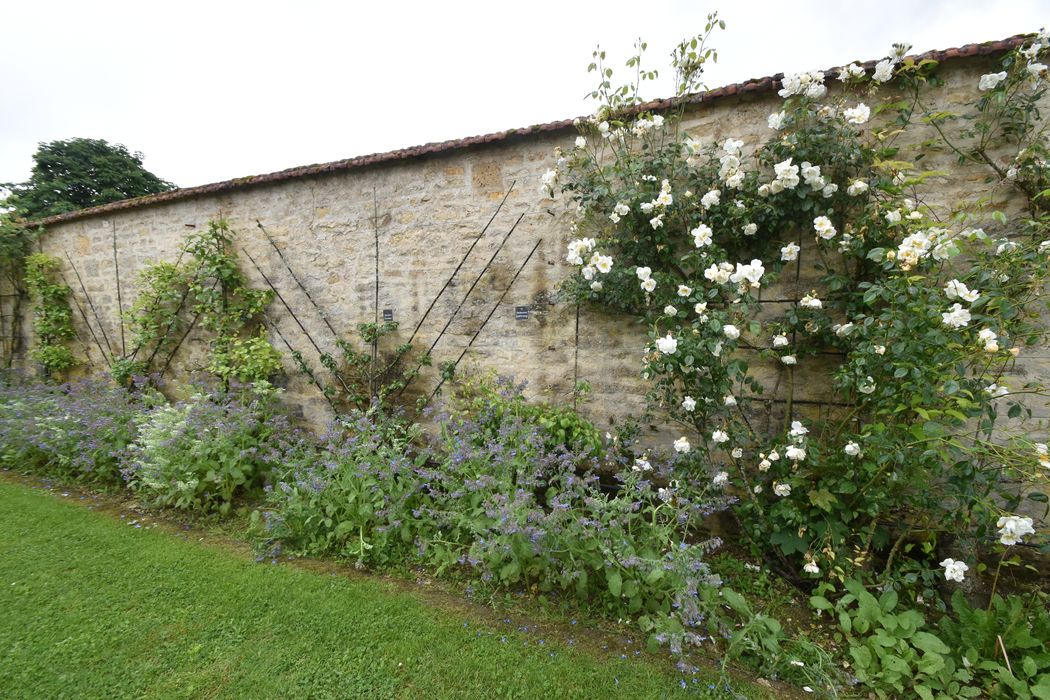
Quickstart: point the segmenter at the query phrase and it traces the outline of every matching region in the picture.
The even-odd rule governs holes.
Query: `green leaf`
[[[831,513],[833,504],[837,503],[838,499],[826,489],[822,489],[809,491],[808,495],[810,503],[827,512]]]
[[[620,597],[622,589],[622,577],[619,571],[611,571],[607,576],[607,583],[609,592],[615,597]]]
[[[665,572],[663,568],[658,567],[650,571],[645,580],[648,585],[653,585],[663,577]]]
[[[945,667],[945,662],[944,657],[939,654],[926,652],[917,663],[917,667],[919,671],[928,675],[934,675]]]
[[[945,654],[949,654],[951,649],[938,637],[930,632],[918,631],[912,636],[910,641],[914,646],[923,651],[928,653]]]
[[[740,594],[733,590],[725,587],[722,591],[722,597],[733,610],[742,614],[750,614],[750,609],[745,599]]]
[[[855,664],[859,669],[864,670],[871,668],[873,659],[871,651],[868,647],[860,645],[851,645],[849,651],[853,659]]]

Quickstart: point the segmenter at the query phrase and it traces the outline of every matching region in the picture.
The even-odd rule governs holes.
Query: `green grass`
[[[7,698],[231,698],[586,698],[727,697],[709,690],[707,680],[682,693],[668,665],[642,659],[626,660],[567,645],[566,640],[543,640],[507,629],[468,612],[433,606],[380,580],[319,573],[288,565],[254,564],[242,553],[183,539],[163,530],[134,529],[128,522],[27,486],[0,480],[0,697]]]

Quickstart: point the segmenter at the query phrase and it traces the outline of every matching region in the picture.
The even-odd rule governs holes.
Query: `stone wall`
[[[458,357],[534,246],[539,247],[469,351],[465,364],[491,368],[529,382],[528,396],[556,402],[570,401],[575,380],[589,381],[594,392],[581,409],[603,428],[613,421],[643,413],[645,386],[638,374],[645,329],[626,319],[557,301],[558,282],[572,271],[563,258],[572,213],[562,201],[550,200],[539,192],[540,175],[552,164],[554,147],[570,148],[575,131],[566,126],[324,174],[302,176],[113,211],[79,216],[49,226],[40,248],[66,262],[65,273],[85,314],[73,311],[91,372],[106,367],[84,321],[102,329],[117,355],[122,339],[118,305],[126,309],[135,296],[137,275],[149,261],[175,260],[185,235],[223,217],[236,233],[236,242],[256,260],[324,350],[335,353],[335,340],[259,229],[263,225],[337,331],[347,337],[358,324],[389,308],[402,327],[390,343],[404,342],[490,218],[497,215],[418,333],[416,345],[430,346],[508,231],[515,230],[434,349],[435,364]],[[684,126],[693,137],[706,143],[731,137],[743,139],[749,150],[770,137],[766,116],[780,106],[775,91],[767,90],[726,96],[691,106]],[[1006,190],[987,182],[985,170],[959,166],[947,152],[926,160],[924,167],[951,173],[931,183],[929,204],[945,206],[982,195],[998,199],[1007,212],[1019,209]],[[941,68],[947,85],[935,94],[945,108],[974,102],[979,75],[992,67],[989,57],[949,59]],[[805,412],[827,409],[830,397],[825,363],[804,360],[794,371],[795,405]],[[288,362],[287,397],[313,426],[322,426],[332,416],[319,391]],[[812,289],[815,270],[804,264],[799,275],[764,291],[770,315]],[[309,342],[278,300],[269,309],[282,334],[315,368],[320,366]],[[1041,347],[1026,351],[1016,372],[1029,378],[1050,378],[1050,352]],[[178,376],[203,367],[203,340],[191,336],[171,365]],[[785,367],[760,366],[773,416],[786,392]],[[436,382],[433,371],[416,381],[414,392],[429,392]],[[244,270],[258,287],[265,283],[242,255]],[[517,306],[529,306],[528,320],[515,320]],[[1039,419],[1050,416],[1047,405],[1033,405]],[[652,435],[675,432],[668,426],[655,426]],[[283,341],[273,336],[274,345],[284,353]],[[102,324],[96,324],[88,296]],[[378,265],[378,301],[374,291]]]

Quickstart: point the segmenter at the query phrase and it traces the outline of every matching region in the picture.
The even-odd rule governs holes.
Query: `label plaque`
[[[530,306],[515,306],[515,320],[521,321],[529,318]]]

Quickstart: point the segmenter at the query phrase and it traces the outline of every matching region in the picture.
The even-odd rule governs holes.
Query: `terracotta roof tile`
[[[539,133],[556,132],[569,129],[574,125],[572,118],[547,123],[447,141],[429,143],[412,147],[325,163],[297,167],[261,175],[249,176],[120,201],[45,218],[32,223],[45,225],[61,223],[129,209],[237,190],[294,179],[347,171],[385,163],[415,158],[493,143],[510,141]],[[638,111],[661,110],[683,103],[692,104],[709,102],[740,93],[755,93],[771,91],[779,87],[784,74],[780,73],[772,76],[757,78],[678,98],[660,99],[638,106]],[[1033,35],[1014,35],[1002,40],[965,45],[957,48],[930,51],[914,57],[918,60],[929,59],[940,61],[957,58],[994,55],[1018,47]],[[860,64],[867,70],[873,69],[877,61],[871,60]]]

